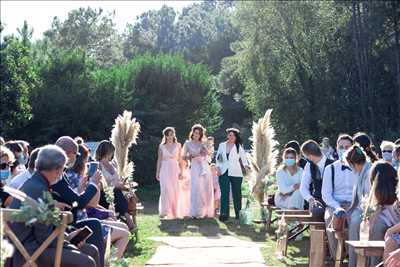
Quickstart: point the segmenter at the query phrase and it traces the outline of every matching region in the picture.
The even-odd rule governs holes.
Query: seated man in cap
[[[93,177],[90,178],[90,182],[85,191],[81,194],[78,194],[70,187],[68,177],[63,173],[61,180],[55,184],[51,186],[53,196],[57,201],[65,203],[73,207],[75,202],[78,205],[71,210],[74,215],[74,225],[78,228],[88,226],[93,232],[92,236],[86,241],[89,243],[94,245],[98,248],[100,256],[100,262],[101,266],[104,266],[104,257],[105,249],[102,228],[100,221],[97,219],[89,219],[79,220],[78,215],[79,210],[84,209],[96,194],[98,190],[97,184],[100,182],[100,174],[96,173]],[[63,149],[66,154],[68,159],[66,164],[67,168],[73,166],[78,154],[78,145],[70,136],[63,136],[58,139],[55,144],[62,149]]]

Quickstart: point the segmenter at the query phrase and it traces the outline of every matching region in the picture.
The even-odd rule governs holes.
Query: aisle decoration
[[[111,141],[115,147],[115,161],[117,165],[118,172],[121,178],[125,181],[129,181],[133,182],[134,163],[128,159],[129,150],[132,145],[136,145],[138,136],[140,132],[140,124],[136,120],[136,118],[132,118],[132,112],[128,111],[124,111],[122,115],[118,115],[118,116],[115,120],[111,134]]]
[[[265,114],[264,117],[259,119],[258,122],[253,122],[252,133],[252,137],[249,139],[252,141],[251,164],[251,170],[252,192],[254,197],[260,204],[264,202],[268,176],[273,175],[276,169],[278,151],[275,147],[279,144],[275,139],[275,131],[271,124],[271,117],[272,109],[268,109]]]
[[[133,179],[134,165],[133,161],[129,161],[128,154],[129,156],[129,150],[132,146],[137,144],[137,139],[140,132],[140,124],[136,120],[136,118],[132,117],[132,112],[125,110],[122,115],[120,115],[115,119],[115,123],[112,130],[110,139],[113,144],[115,148],[114,160],[117,166],[118,173],[123,183],[127,185],[127,192],[126,197],[128,201],[128,209],[131,215],[134,216],[136,215],[136,211],[139,200],[135,193],[135,188],[137,184]]]

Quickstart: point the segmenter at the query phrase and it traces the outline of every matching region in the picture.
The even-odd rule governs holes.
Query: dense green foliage
[[[356,2],[350,3],[322,1],[295,2],[256,1],[252,2],[242,2],[238,5],[235,16],[235,24],[240,30],[242,38],[233,44],[235,56],[225,59],[220,79],[226,89],[235,90],[242,89],[247,108],[259,118],[267,108],[274,108],[273,116],[279,139],[282,143],[292,139],[320,138],[325,135],[334,137],[340,132],[368,131],[378,141],[384,138],[392,139],[399,137],[400,129],[400,46],[398,38],[399,33],[400,5],[394,2]]]
[[[261,116],[267,108],[274,108],[273,119],[280,144],[292,139],[320,138],[325,135],[333,138],[340,132],[366,131],[374,137],[375,142],[400,137],[400,4],[396,1],[336,1],[241,1],[208,1],[191,4],[178,13],[173,8],[164,6],[159,10],[147,11],[127,26],[123,34],[116,32],[114,14],[88,8],[73,10],[63,22],[56,18],[41,40],[31,40],[32,31],[26,22],[17,32],[19,36],[5,36],[1,41],[0,62],[1,90],[0,135],[10,138],[24,138],[36,145],[52,142],[61,135],[79,135],[89,140],[101,140],[109,137],[114,118],[125,109],[131,110],[141,123],[142,131],[138,145],[132,153],[137,166],[136,176],[152,184],[154,175],[156,151],[163,127],[172,125],[177,128],[179,140],[184,142],[192,123],[201,122],[219,141],[224,135],[224,128],[235,126],[242,130],[247,145],[251,121]]]

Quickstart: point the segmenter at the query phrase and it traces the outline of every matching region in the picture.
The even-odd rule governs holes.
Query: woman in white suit
[[[226,221],[229,217],[229,198],[230,188],[232,188],[232,193],[236,218],[239,219],[239,213],[241,209],[241,186],[244,174],[242,169],[244,168],[249,169],[249,164],[244,150],[241,143],[240,133],[238,129],[232,128],[226,129],[227,135],[227,141],[219,144],[218,150],[216,156],[216,163],[219,175],[219,182],[221,193],[220,218],[221,221]]]

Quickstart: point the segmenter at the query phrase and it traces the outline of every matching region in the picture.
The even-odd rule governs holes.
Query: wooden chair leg
[[[62,223],[60,227],[60,230],[57,242],[55,259],[54,263],[54,267],[60,267],[61,265],[62,252],[64,243],[64,236],[65,230],[67,226],[67,215],[63,214],[65,215],[62,215]]]
[[[268,231],[270,229],[271,225],[272,214],[272,210],[271,208],[267,208],[267,213],[265,227],[266,231]]]
[[[319,267],[324,266],[325,254],[325,230],[323,230],[311,229],[310,238],[310,246],[309,263],[309,267]]]
[[[18,250],[22,255],[29,266],[36,267],[38,266],[36,264],[33,260],[32,262],[32,258],[26,250],[22,243],[19,240],[9,227],[7,223],[4,223],[4,229],[6,234],[12,242],[17,248]]]

